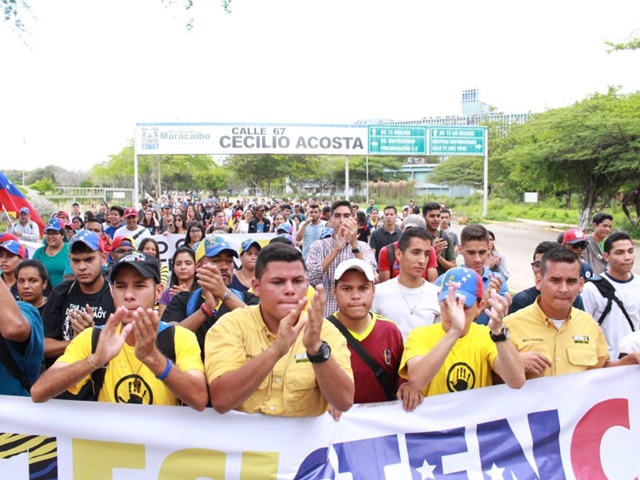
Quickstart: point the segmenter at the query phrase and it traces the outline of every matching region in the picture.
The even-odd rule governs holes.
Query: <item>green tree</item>
[[[51,192],[55,190],[56,186],[54,182],[49,178],[43,178],[31,184],[30,188],[37,191],[41,194],[45,194],[47,192]]]
[[[289,161],[287,156],[281,155],[230,155],[225,161],[225,165],[232,173],[237,184],[246,186],[255,191],[256,189],[264,192],[266,196],[271,196],[276,187],[283,185],[284,178],[287,177],[289,169]]]
[[[210,185],[216,185],[220,190],[227,187],[220,179],[228,178],[223,174],[221,174],[210,155],[138,155],[138,171],[141,190],[153,192],[157,195],[161,194],[164,190],[171,190],[175,189],[188,190],[206,189]],[[91,176],[94,183],[104,187],[115,187],[134,188],[134,156],[133,141],[130,141],[118,154],[110,156],[109,160],[93,167],[91,171]]]
[[[483,189],[483,167],[484,157],[461,156],[450,158],[437,166],[429,176],[429,181],[441,185],[465,185],[477,189]]]
[[[640,37],[636,34],[631,34],[627,40],[619,42],[613,42],[608,40],[604,42],[609,48],[609,52],[625,50],[635,50],[640,49]]]
[[[612,88],[605,94],[596,93],[568,107],[555,109],[535,115],[525,124],[514,127],[508,139],[508,146],[501,155],[501,164],[510,168],[509,178],[524,190],[555,191],[566,189],[579,193],[582,198],[579,223],[582,228],[586,227],[597,202],[608,203],[630,179],[637,179],[640,172],[640,92],[623,95]]]

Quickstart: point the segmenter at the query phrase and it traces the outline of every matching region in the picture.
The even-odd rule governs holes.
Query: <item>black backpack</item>
[[[633,333],[635,330],[634,325],[622,302],[616,294],[616,291],[612,284],[603,276],[596,276],[590,280],[596,287],[601,295],[607,300],[607,304],[603,312],[597,322],[601,326],[605,318],[610,313],[614,300],[624,315]]]

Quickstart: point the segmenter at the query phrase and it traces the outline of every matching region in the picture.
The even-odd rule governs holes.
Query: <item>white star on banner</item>
[[[420,467],[415,470],[421,474],[421,478],[422,480],[431,479],[435,479],[433,472],[437,466],[433,465],[433,466],[428,463],[426,459],[425,459],[422,466]]]
[[[496,464],[494,462],[490,470],[484,472],[491,477],[491,480],[504,480],[503,473],[505,469],[503,468],[498,468]]]

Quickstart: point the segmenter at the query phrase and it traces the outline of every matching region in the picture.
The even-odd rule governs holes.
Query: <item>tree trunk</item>
[[[597,199],[597,195],[593,190],[588,190],[585,194],[579,216],[578,227],[583,231],[587,229],[590,224],[592,214]]]

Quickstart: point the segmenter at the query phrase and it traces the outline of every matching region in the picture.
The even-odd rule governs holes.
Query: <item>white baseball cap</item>
[[[340,263],[336,269],[334,277],[336,281],[340,279],[344,273],[350,270],[356,270],[360,271],[365,274],[366,278],[370,281],[374,281],[375,276],[373,270],[371,266],[367,261],[360,259],[356,258],[352,258],[344,261]]]

